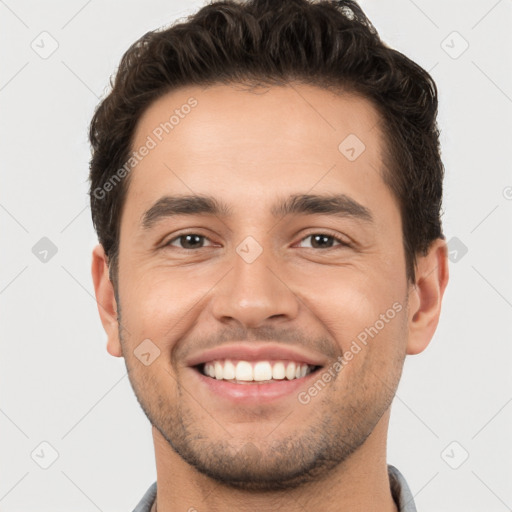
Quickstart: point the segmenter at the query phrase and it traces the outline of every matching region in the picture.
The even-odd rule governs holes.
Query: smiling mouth
[[[205,376],[213,379],[225,381],[237,384],[266,384],[282,382],[301,379],[319,370],[322,366],[316,366],[296,361],[282,360],[272,361],[267,360],[259,361],[252,361],[223,359],[224,360],[215,360],[197,365],[194,368]]]

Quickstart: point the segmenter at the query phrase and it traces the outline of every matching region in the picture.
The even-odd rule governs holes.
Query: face
[[[408,290],[400,213],[396,200],[383,181],[382,139],[377,112],[366,99],[303,85],[247,90],[238,87],[219,85],[204,89],[191,87],[169,93],[150,106],[138,123],[132,149],[153,146],[132,170],[121,221],[117,295],[121,345],[133,390],[153,426],[181,458],[204,474],[235,487],[257,489],[289,488],[313,479],[352,457],[386,414],[397,386],[406,350],[408,331]],[[290,363],[309,364],[298,379]],[[204,375],[205,363],[210,363],[217,377]],[[256,375],[267,382],[243,381]],[[164,124],[175,112],[172,128]]]

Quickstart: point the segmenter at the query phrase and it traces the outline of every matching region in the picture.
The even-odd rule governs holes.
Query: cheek
[[[313,274],[295,272],[293,278],[291,272],[287,280],[294,279],[295,289],[301,300],[307,308],[338,342],[340,350],[346,350],[353,339],[360,338],[364,340],[364,333],[378,322],[378,327],[387,320],[386,327],[397,322],[393,321],[402,307],[403,298],[397,286],[396,276],[390,273],[369,268],[362,268],[356,269],[348,267],[324,267]],[[381,320],[381,314],[386,318]]]
[[[324,276],[319,272],[313,276],[303,276],[295,282],[301,281],[300,292],[301,301],[307,306],[307,313],[314,316],[313,321],[324,329],[335,343],[339,355],[343,357],[342,370],[334,362],[332,369],[339,377],[336,387],[342,393],[342,389],[356,391],[352,386],[365,385],[370,395],[383,387],[394,388],[402,367],[407,334],[404,328],[406,319],[406,309],[403,296],[400,292],[401,283],[392,272],[366,270],[357,272],[350,268],[326,269]]]
[[[186,271],[154,266],[146,269],[143,265],[133,265],[130,270],[127,264],[123,279],[120,299],[122,306],[122,322],[130,333],[130,338],[143,339],[149,338],[157,344],[161,350],[166,349],[178,338],[189,330],[192,322],[201,306],[218,279],[218,273],[193,270]]]

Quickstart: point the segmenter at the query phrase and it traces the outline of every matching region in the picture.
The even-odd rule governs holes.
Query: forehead
[[[363,204],[378,201],[394,202],[382,178],[380,115],[369,101],[354,94],[330,91],[313,86],[297,84],[249,90],[238,85],[217,85],[206,88],[188,87],[170,92],[152,103],[138,122],[131,150],[145,155],[133,165],[126,201],[142,210],[164,194],[221,194],[226,202],[247,209],[248,199],[255,209],[274,202],[276,195],[311,192],[322,193],[340,192],[349,195]]]

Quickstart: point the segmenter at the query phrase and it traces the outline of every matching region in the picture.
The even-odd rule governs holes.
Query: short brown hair
[[[425,254],[434,239],[443,238],[440,215],[444,169],[440,156],[439,133],[436,122],[438,102],[435,82],[425,70],[404,55],[384,44],[356,1],[261,0],[235,1],[214,2],[202,8],[195,14],[169,28],[148,32],[131,46],[123,56],[109,94],[98,106],[90,125],[92,156],[90,164],[90,195],[93,224],[109,261],[110,275],[115,279],[119,245],[120,218],[130,176],[106,192],[106,185],[128,161],[136,125],[144,111],[159,97],[181,86],[220,84],[285,85],[292,82],[335,88],[356,93],[371,101],[381,115],[381,128],[386,144],[384,180],[396,197],[401,211],[407,278],[414,282],[416,254]]]

